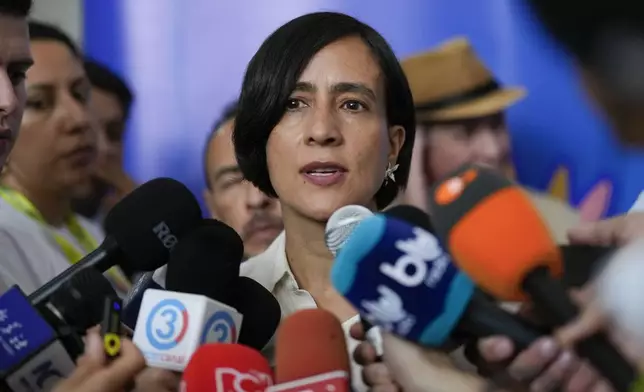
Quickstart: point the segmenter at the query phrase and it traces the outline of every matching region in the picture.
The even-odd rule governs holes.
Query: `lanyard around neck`
[[[56,243],[63,254],[70,264],[74,264],[81,260],[84,255],[93,251],[98,247],[98,243],[92,236],[80,223],[76,216],[72,214],[65,220],[65,226],[81,248],[82,252],[64,236],[54,231],[51,226],[46,221],[38,209],[22,194],[14,190],[4,187],[0,187],[0,197],[15,209],[43,226],[48,232]],[[107,272],[113,282],[120,290],[127,291],[131,285],[117,268],[112,268]]]

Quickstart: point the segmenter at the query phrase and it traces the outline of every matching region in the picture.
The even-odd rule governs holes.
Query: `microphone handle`
[[[114,239],[109,236],[107,236],[101,245],[95,250],[88,254],[79,261],[71,266],[51,280],[46,283],[28,296],[29,301],[36,307],[39,308],[47,302],[53,293],[57,291],[67,280],[79,270],[89,267],[97,268],[99,271],[104,272],[115,265],[118,258],[118,246]]]
[[[530,345],[536,340],[548,332],[538,330],[527,322],[522,320],[517,316],[510,314],[488,298],[478,290],[475,291],[457,327],[459,334],[464,334],[470,337],[483,338],[495,335],[503,335],[509,337],[515,344],[517,353],[531,346]]]
[[[530,295],[535,304],[547,311],[555,325],[561,326],[574,320],[579,313],[579,309],[570,299],[567,291],[561,283],[551,277],[549,270],[545,267],[541,266],[528,273],[523,282],[523,290]],[[576,351],[589,360],[611,383],[619,391],[628,392],[638,376],[636,370],[610,342],[605,334],[597,333],[577,343]]]

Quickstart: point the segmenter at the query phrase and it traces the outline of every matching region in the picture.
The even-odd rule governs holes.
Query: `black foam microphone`
[[[190,232],[175,249],[171,252],[167,267],[165,285],[167,290],[185,293],[203,295],[213,300],[228,304],[234,294],[233,286],[239,275],[240,265],[243,258],[243,243],[240,237],[232,228],[217,220],[205,219],[200,226]]]
[[[30,300],[36,307],[43,303],[71,277],[80,270],[91,267],[103,272],[120,263],[125,263],[134,271],[152,271],[165,264],[171,251],[185,232],[198,225],[202,219],[201,209],[191,192],[180,182],[166,178],[159,178],[143,184],[122,200],[110,211],[105,220],[106,238],[98,248],[28,296]]]
[[[277,329],[281,319],[281,309],[279,304],[273,294],[256,281],[248,277],[240,277],[234,285],[235,294],[229,304],[243,315],[243,322],[238,339],[238,343],[246,345],[260,351],[268,344]]]

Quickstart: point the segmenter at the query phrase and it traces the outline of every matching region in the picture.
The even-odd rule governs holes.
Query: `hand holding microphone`
[[[102,340],[99,334],[93,330],[87,333],[85,354],[77,362],[77,366],[73,373],[54,388],[53,392],[120,392],[133,382],[138,373],[144,369],[145,361],[142,355],[132,342],[126,339],[122,339],[121,355],[115,360],[107,363]]]
[[[437,231],[444,240],[459,266],[488,292],[504,300],[524,300],[526,292],[537,305],[547,310],[556,324],[562,325],[572,320],[577,314],[577,308],[569,298],[565,288],[553,278],[560,277],[562,270],[561,255],[546,226],[523,191],[511,182],[490,170],[470,165],[466,165],[448,178],[438,182],[431,193],[431,210],[435,218]],[[627,390],[636,378],[635,370],[607,340],[605,336],[595,335],[577,344],[577,349],[595,365],[619,391]]]

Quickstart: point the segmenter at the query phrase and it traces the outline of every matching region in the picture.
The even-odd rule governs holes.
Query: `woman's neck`
[[[333,261],[333,256],[326,246],[324,238],[325,225],[305,218],[291,211],[286,212],[283,208],[283,218],[285,230],[285,246],[287,258],[292,272],[300,288],[316,294],[323,294],[332,288],[330,281],[330,273]]]
[[[50,225],[56,227],[62,226],[71,212],[71,202],[70,198],[52,190],[45,189],[44,187],[35,185],[21,179],[11,174],[7,174],[2,177],[0,182],[4,185],[20,193],[30,201],[42,216],[45,221]]]

